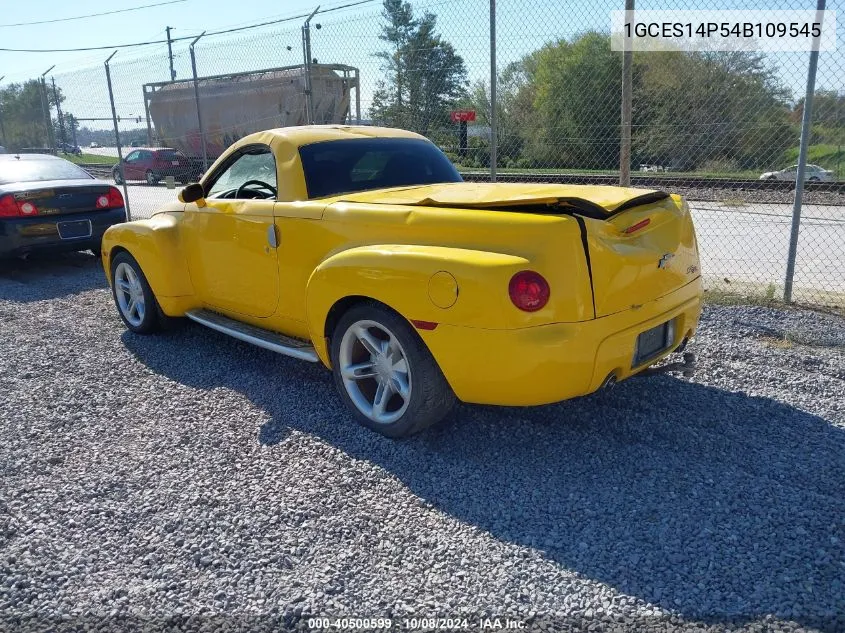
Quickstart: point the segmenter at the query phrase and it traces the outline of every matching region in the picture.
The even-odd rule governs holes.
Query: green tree
[[[586,168],[611,168],[618,165],[619,149],[621,54],[610,50],[608,36],[594,32],[587,32],[570,41],[562,40],[544,47],[533,54],[529,76],[533,84],[533,108],[536,122],[528,129],[532,132],[525,138],[528,157],[534,165]]]
[[[402,0],[385,0],[382,14],[385,20],[380,38],[390,46],[388,50],[377,53],[386,76],[379,84],[374,94],[370,113],[372,118],[382,124],[405,128],[427,135],[435,129],[448,123],[448,110],[465,94],[466,72],[464,62],[449,42],[444,41],[436,31],[436,15],[426,12],[419,18],[415,17],[410,3]]]
[[[774,70],[766,66],[763,56],[744,52],[685,52],[635,53],[633,73],[633,161],[661,164],[676,169],[695,169],[716,164],[733,168],[763,167],[795,142],[795,127],[790,120],[789,93],[779,85]],[[619,159],[621,95],[621,53],[611,50],[608,35],[589,31],[570,40],[561,40],[544,46],[512,67],[508,82],[503,72],[499,118],[520,137],[519,158],[515,158],[506,150],[502,153],[518,166],[617,169]],[[500,128],[499,132],[511,148],[517,146]],[[480,103],[478,90],[473,94]]]
[[[634,86],[634,153],[646,162],[656,162],[677,169],[694,169],[714,164],[731,168],[758,168],[768,166],[796,141],[794,127],[790,122],[789,93],[778,84],[774,71],[765,65],[765,58],[759,54],[744,52],[663,52],[634,55],[639,80]]]
[[[34,79],[21,83],[15,83],[7,85],[0,90],[0,114],[2,118],[5,147],[9,150],[18,150],[28,147],[48,147],[50,143],[50,133],[46,127],[42,104],[42,91],[40,81]],[[52,108],[56,106],[52,88],[48,91],[48,107]],[[60,102],[64,100],[60,90],[56,90]]]
[[[524,157],[526,141],[537,127],[533,114],[534,93],[532,80],[535,66],[533,55],[522,60],[508,64],[498,75],[496,112],[497,128],[497,159],[500,167],[525,167],[529,163]],[[466,98],[460,103],[461,107],[477,111],[477,124],[487,129],[491,127],[491,112],[489,82],[482,80],[474,82]],[[476,141],[477,148],[473,149],[471,141],[471,159],[475,160],[471,166],[489,166],[489,135],[482,140]]]

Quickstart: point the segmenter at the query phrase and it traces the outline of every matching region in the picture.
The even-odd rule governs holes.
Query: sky
[[[4,48],[82,48],[165,39],[165,26],[171,26],[174,39],[308,13],[318,5],[311,0],[189,0],[126,12],[54,23],[17,26],[11,24],[75,17],[159,3],[169,0],[135,0],[131,3],[104,3],[100,0],[31,0],[27,2],[0,0],[0,45]],[[497,0],[498,62],[499,69],[550,41],[592,28],[608,30],[611,11],[625,6],[623,0]],[[21,53],[0,51],[0,84],[36,77],[55,64],[50,74],[67,97],[66,107],[79,116],[110,116],[103,64],[112,49],[73,53]],[[349,64],[361,69],[364,108],[382,75],[374,53],[385,46],[378,38],[380,23],[380,1],[373,0],[359,6],[322,13],[313,20],[323,28],[312,30],[312,53],[319,61]],[[228,35],[206,36],[196,46],[198,74],[217,74],[302,63],[300,27],[303,17],[283,23]],[[465,60],[470,80],[489,79],[489,0],[411,0],[416,11],[430,10],[438,16],[439,30]],[[119,50],[111,65],[118,113],[127,118],[143,112],[142,83],[169,79],[166,43]],[[644,9],[709,8],[814,8],[816,0],[638,0],[637,6]],[[828,0],[828,8],[839,10],[837,52],[821,54],[817,88],[845,91],[845,0]],[[770,58],[795,98],[803,95],[808,55],[804,53],[781,53]],[[191,77],[188,40],[174,43],[175,66],[178,78]],[[337,7],[355,0],[329,0],[321,4],[323,9]]]

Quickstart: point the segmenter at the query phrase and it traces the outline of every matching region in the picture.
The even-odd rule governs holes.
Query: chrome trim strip
[[[283,345],[267,340],[256,337],[236,330],[210,320],[201,315],[200,311],[192,310],[186,312],[186,316],[194,321],[219,332],[226,334],[240,340],[277,353],[307,361],[316,363],[320,360],[313,348],[296,348]]]

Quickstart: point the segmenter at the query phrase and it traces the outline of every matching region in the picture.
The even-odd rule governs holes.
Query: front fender
[[[507,254],[449,247],[409,245],[369,245],[342,251],[327,258],[314,271],[308,281],[306,305],[309,334],[319,356],[329,366],[325,334],[325,324],[332,306],[345,297],[364,296],[384,303],[408,319],[445,324],[494,329],[506,328],[505,304],[508,298],[507,285],[511,275],[527,266],[527,259]],[[449,276],[455,279],[454,303],[448,305],[451,280]]]
[[[135,221],[112,226],[105,233],[103,239],[103,264],[107,278],[111,284],[111,259],[116,248],[125,249],[137,260],[157,298],[181,297],[193,295],[194,291],[188,271],[187,263],[181,248],[179,230],[181,214],[160,213],[149,219]]]

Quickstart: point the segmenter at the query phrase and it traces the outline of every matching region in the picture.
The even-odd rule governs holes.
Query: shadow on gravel
[[[101,259],[86,251],[77,252],[46,254],[34,254],[25,259],[0,259],[0,297],[7,300],[25,302],[53,299],[108,286],[102,267]],[[50,283],[44,283],[48,278]]]
[[[631,380],[606,393],[547,407],[527,409],[462,406],[444,424],[408,441],[389,441],[358,427],[344,414],[327,371],[253,348],[192,325],[158,339],[124,335],[125,344],[151,369],[194,388],[226,387],[242,393],[273,418],[259,430],[259,442],[277,445],[293,429],[315,435],[354,457],[378,464],[431,505],[506,542],[537,549],[558,565],[689,618],[718,623],[740,623],[770,614],[827,631],[845,630],[845,432],[818,418],[770,399],[729,392],[668,377]]]

